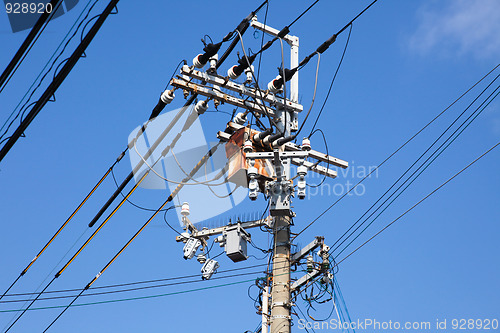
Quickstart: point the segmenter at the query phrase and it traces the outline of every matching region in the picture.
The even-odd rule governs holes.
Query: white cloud
[[[418,28],[410,39],[410,48],[422,54],[429,54],[434,53],[452,55],[462,55],[471,54],[479,58],[500,57],[500,0],[450,0],[446,1],[433,2],[421,8],[418,14]]]

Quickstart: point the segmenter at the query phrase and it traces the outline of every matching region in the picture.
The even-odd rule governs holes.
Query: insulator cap
[[[282,86],[282,82],[280,85],[280,82],[281,76],[278,75],[277,77],[268,83],[268,90],[273,93],[276,93],[280,91]]]
[[[253,167],[249,167],[247,172],[249,177],[256,177],[258,175],[258,171],[256,167],[252,166]]]
[[[298,165],[297,171],[297,175],[302,176],[303,176],[307,175],[308,170],[306,166],[302,165],[300,165],[299,167]]]
[[[201,62],[204,60],[202,58],[203,54],[198,54],[197,56],[193,58],[193,65],[197,68],[201,68],[206,64],[206,60],[205,62]]]
[[[248,153],[253,151],[253,145],[251,141],[250,140],[246,140],[244,143],[243,147],[243,151],[246,153]]]
[[[186,216],[190,215],[190,208],[188,202],[184,202],[182,205],[181,210],[181,214],[182,216]]]
[[[230,78],[234,80],[238,78],[241,74],[238,69],[238,65],[235,65],[228,69],[227,73]],[[239,71],[239,75],[238,73]]]
[[[162,102],[166,105],[172,102],[175,97],[174,91],[173,89],[171,90],[166,90],[162,93],[160,98]]]
[[[204,112],[208,110],[208,103],[205,101],[198,101],[196,105],[195,106],[194,111],[199,115],[203,114]]]
[[[246,116],[245,114],[240,112],[234,117],[233,121],[239,125],[244,125],[247,120]]]
[[[303,138],[302,143],[301,149],[304,151],[310,151],[311,149],[310,139],[308,138]]]

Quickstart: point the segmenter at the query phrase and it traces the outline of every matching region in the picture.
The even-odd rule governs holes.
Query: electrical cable
[[[115,7],[119,0],[110,0],[110,2],[104,10],[102,14],[87,34],[84,40],[80,43],[54,80],[50,84],[27,116],[17,128],[8,140],[0,150],[0,161],[2,160],[25,131],[30,124],[54,94],[76,64],[83,53],[95,36],[113,8]]]
[[[30,32],[16,53],[0,76],[0,93],[2,92],[19,67],[22,63],[45,29],[48,24],[53,18],[63,1],[61,0],[52,0],[46,5],[44,12],[40,16],[32,28]],[[47,13],[47,7],[50,3],[51,7],[51,11]]]
[[[500,73],[467,107],[445,130],[415,161],[389,188],[367,211],[366,209],[365,213],[333,244],[335,245],[355,226],[360,222],[362,218],[372,210],[376,206],[379,201],[383,199],[402,178],[418,163],[445,134],[465,113],[493,83],[500,75]],[[433,153],[409,176],[407,178],[394,192],[354,230],[335,248],[332,251],[336,250],[342,244],[350,237],[375,213],[399,190],[438,152],[467,122],[472,116],[476,114],[479,110],[494,93],[494,91],[486,100],[481,103],[471,115],[451,134],[446,139],[439,147],[435,149]],[[449,143],[451,144],[463,131],[463,130]],[[469,123],[464,128],[464,130],[471,124]],[[397,196],[403,193],[408,186]],[[441,152],[449,146],[448,144]],[[434,159],[428,164],[430,165],[435,159]],[[414,180],[421,174],[420,172]],[[368,226],[376,220],[374,219]],[[482,109],[484,110],[489,103]],[[478,115],[483,111],[481,110],[477,115]],[[440,153],[435,157],[437,158],[441,153]],[[494,90],[498,90],[500,86]],[[358,235],[355,239],[360,236]]]
[[[280,131],[275,121],[270,116],[264,103],[264,97],[260,88],[257,81],[248,58],[246,53],[242,37],[242,36],[238,31],[238,34],[240,41],[245,60],[246,60],[248,67],[252,75],[252,77],[257,87],[257,91],[258,91],[261,98],[262,104],[262,106],[259,102],[258,104],[256,99],[254,97],[254,101],[255,99],[257,105],[263,110],[263,114],[268,118],[271,128],[273,124],[277,131]]]
[[[141,210],[148,211],[155,211],[156,209],[147,208],[134,203],[129,199],[127,197],[126,201],[133,206]],[[116,187],[118,188],[119,186],[116,179],[113,168],[111,171],[111,174]],[[126,196],[121,192],[120,192],[123,198],[124,197]],[[168,208],[164,210],[164,211],[168,210]]]
[[[345,46],[340,60],[333,77],[328,90],[327,94],[314,123],[312,127],[311,131],[308,137],[309,138],[311,137],[313,132],[314,132],[315,128],[325,106],[328,100],[334,83],[341,66],[347,49],[349,43],[352,30],[352,24],[351,22],[350,27],[350,28]]]
[[[336,247],[331,249],[332,254],[337,249],[350,237],[394,195],[423,167],[423,168],[399,194],[372,220],[366,227],[345,246],[337,256],[344,252],[347,247],[351,245],[368,227],[372,225],[379,216],[403,193],[438,157],[460,136],[463,132],[486,108],[500,93],[499,91],[483,108],[483,104],[495,93],[493,92],[457,129],[424,161],[394,192],[354,230]],[[372,207],[391,189],[404,175],[403,175],[391,187]],[[500,89],[499,85],[496,90]],[[419,159],[425,154],[424,152]],[[367,214],[367,211],[362,217]],[[457,134],[456,134],[459,130],[461,131]],[[478,111],[482,107],[482,108],[478,113]],[[405,173],[409,171],[409,168]],[[469,121],[472,116],[473,118]],[[443,148],[446,143],[447,145]]]
[[[115,284],[110,285],[98,286],[89,288],[89,290],[96,290],[109,289],[130,286],[145,284],[162,282],[169,281],[186,279],[191,278],[199,278],[202,276],[199,274],[194,274],[190,275],[178,276],[172,277],[159,279],[147,280],[140,281]],[[257,264],[253,265],[220,271],[218,271],[218,274],[233,272],[266,266],[268,264]],[[44,294],[56,294],[74,292],[79,292],[81,288],[75,289],[67,289],[59,290],[45,291]],[[7,294],[6,297],[13,297],[26,296],[39,295],[41,292],[32,292],[28,293],[19,293]],[[139,290],[142,288],[136,289],[132,288],[129,290]]]
[[[126,151],[123,151],[108,170],[105,173],[82,201],[73,212],[59,228],[55,233],[45,245],[31,261],[24,269],[16,279],[4,292],[0,297],[0,301],[8,292],[18,281],[21,277],[25,275],[30,268],[38,259],[41,255],[66,226],[76,214],[92,195],[95,191],[107,177],[117,163],[119,163],[125,154]]]
[[[262,56],[262,53],[260,53],[259,56],[257,71],[256,81],[258,82],[260,77],[260,72]],[[266,5],[266,10],[263,23],[264,30],[265,30],[267,22],[268,11],[269,7],[269,2],[267,2]],[[262,48],[264,40],[265,34],[263,31],[262,34],[260,48]]]
[[[34,94],[44,80],[66,48],[69,43],[76,34],[84,20],[88,17],[89,13],[97,1],[93,5],[85,17],[80,23],[77,28],[75,32],[69,39],[64,46],[62,50],[59,54],[54,60],[54,58],[66,39],[67,39],[73,29],[77,24],[80,19],[89,6],[92,0],[89,0],[85,7],[82,11],[69,30],[52,55],[38,75],[14,109],[9,116],[0,129],[1,131],[7,126],[6,130],[0,135],[0,144],[5,141],[4,138],[10,128],[17,118],[27,110],[30,106],[35,104],[37,102],[34,102],[27,106],[31,99]],[[14,119],[12,119],[8,125],[7,124],[11,118],[16,112],[19,108],[21,104],[24,100],[37,81],[41,76],[41,80],[31,93],[27,100],[20,109],[20,110]],[[42,75],[46,68],[53,59],[53,61],[50,67],[47,71],[43,76]]]
[[[173,205],[175,206],[172,206],[168,208],[164,209],[164,220],[168,227],[171,229],[180,236],[182,236],[181,233],[171,226],[168,222],[166,218],[166,215],[169,209],[175,208],[179,206]]]
[[[167,199],[152,215],[141,227],[100,271],[62,311],[49,325],[47,329],[52,326],[83,293],[92,286],[92,285],[123,252],[154,218],[169,202],[171,202],[184,185],[180,183],[172,192]],[[211,157],[218,147],[220,142],[211,148],[192,170],[189,176],[193,177],[203,165]],[[105,220],[80,249],[56,275],[54,279],[60,276],[61,274],[88,243],[105,223]],[[186,179],[190,179],[187,176]]]
[[[365,180],[368,178],[394,156],[409,143],[416,137],[445,113],[454,105],[459,101],[500,66],[500,64],[496,65],[496,66],[483,76],[463,93],[435,117],[427,123],[394,151],[387,157],[375,168],[371,171],[357,183],[332,204],[328,207],[296,234],[292,239],[292,241],[306,230],[317,221],[324,215],[358,186]]]
[[[379,231],[339,261],[337,262],[337,266],[348,258],[376,237],[386,230],[395,223],[419,205],[428,198],[434,194],[455,178],[466,170],[498,146],[500,145],[500,142],[496,144],[474,160],[465,167],[451,177],[431,192],[428,194],[415,204]]]
[[[302,130],[309,116],[314,104],[315,100],[317,87],[317,83],[319,71],[319,68],[321,56],[318,52],[318,59],[316,71],[314,88],[313,95],[311,102],[311,104],[301,125],[297,132],[294,134],[294,138],[296,138]],[[311,134],[307,137],[310,138]]]
[[[88,225],[94,225],[97,221],[104,213],[118,196],[125,187],[134,177],[135,172],[139,170],[143,163],[140,160],[138,164],[134,169],[122,182],[119,187],[108,199]],[[147,160],[175,124],[178,121],[189,105],[191,105],[198,95],[195,93],[189,98],[181,109],[176,115],[167,128],[163,131],[144,156],[143,158]],[[236,29],[238,31],[242,34],[248,29],[250,19],[255,15],[255,13],[268,1],[266,0],[253,12],[240,23]],[[218,68],[225,60],[233,50],[237,43],[237,40],[233,40],[221,57],[217,63],[216,68]],[[158,103],[153,110],[152,115],[157,113],[159,114],[165,105],[160,99]],[[146,126],[143,126],[136,136],[136,140],[144,131]]]
[[[138,300],[156,298],[162,297],[182,294],[199,291],[213,289],[228,286],[234,285],[241,284],[254,281],[254,279],[248,279],[250,280],[245,280],[228,283],[212,286],[203,287],[192,289],[185,290],[162,294],[158,294],[146,296],[133,297],[120,299],[93,302],[87,303],[71,304],[70,307],[90,306],[91,305],[106,304],[120,302]],[[50,306],[34,308],[18,310],[0,310],[0,313],[5,312],[15,312],[32,310],[33,311],[37,310],[54,309],[58,309],[68,307],[64,305],[58,306]]]
[[[86,294],[82,294],[81,297],[86,297],[107,295],[128,292],[133,292],[143,290],[147,290],[151,289],[160,288],[183,285],[187,284],[200,283],[207,281],[202,279],[197,279],[195,280],[182,281],[176,282],[166,283],[155,285],[144,286],[125,289],[115,290],[96,292]],[[251,272],[241,273],[223,276],[216,276],[210,279],[211,281],[250,275],[261,274],[263,273],[260,271],[255,271]],[[61,296],[55,296],[40,298],[36,301],[43,301],[56,300],[70,298],[75,297],[75,295],[63,295]],[[23,302],[27,300],[19,299],[21,300],[13,300],[1,302],[4,303],[10,303]],[[8,310],[4,312],[13,312]],[[76,291],[80,292],[81,288]]]
[[[317,132],[319,132],[322,136],[325,146],[326,154],[328,157],[329,153],[328,146],[326,138],[324,132],[320,129],[319,128],[314,131],[314,132],[310,134],[309,138],[310,138]],[[321,179],[320,183],[311,185],[307,184],[305,184],[312,188],[316,188],[322,185],[326,179],[326,173],[325,173],[322,180]],[[330,167],[328,163],[326,163],[326,167],[327,171],[327,173]]]
[[[85,229],[80,235],[73,243],[70,247],[57,263],[55,264],[51,270],[42,281],[35,290],[38,291],[44,285],[51,275],[52,275],[59,265],[66,257],[81,239],[85,234],[88,230],[86,227]],[[14,313],[14,315],[5,326],[2,331],[6,329],[9,325],[10,326],[13,321],[14,320],[16,315]],[[33,300],[31,296],[29,299],[25,300],[25,303],[20,307],[23,308],[28,305],[27,304]],[[11,301],[7,300],[7,301],[0,302],[0,303],[19,302],[18,300]],[[38,293],[36,292],[30,295],[30,296],[34,295],[38,295]]]

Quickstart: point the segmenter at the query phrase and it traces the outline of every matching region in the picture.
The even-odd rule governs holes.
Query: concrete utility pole
[[[286,216],[280,216],[275,218],[274,228],[275,244],[274,243],[275,251],[273,258],[273,262],[271,298],[271,328],[270,332],[281,332],[286,333],[290,332],[290,323],[291,319],[290,310],[291,307],[290,300],[290,217]]]
[[[270,332],[275,333],[281,332],[286,333],[290,333],[291,321],[290,260],[290,235],[291,209],[287,215],[278,216],[274,217],[274,224],[273,228],[274,238],[274,249],[271,286],[271,301]],[[285,137],[291,135],[291,129],[297,130],[297,112],[280,109],[276,112],[280,116],[279,129],[285,132]],[[290,68],[298,67],[299,59],[299,55],[298,51],[299,43],[299,37],[287,35],[282,38],[291,46],[290,64]],[[273,28],[258,22],[256,16],[251,22],[251,26],[264,32],[274,37],[278,36],[279,31]],[[296,104],[298,101],[298,72],[292,78],[290,84],[290,100]],[[286,163],[287,167],[283,169],[285,182],[290,180],[290,164]],[[262,333],[267,333],[264,330],[268,331],[264,321]],[[275,165],[275,168],[281,168],[281,165]],[[284,152],[284,146],[279,151]],[[268,200],[272,200],[271,196]]]
[[[228,123],[225,130],[218,132],[217,137],[222,142],[226,142],[226,153],[232,151],[228,157],[228,180],[242,186],[248,187],[250,200],[256,200],[260,191],[265,192],[268,197],[271,217],[255,221],[247,221],[211,229],[186,228],[186,232],[176,238],[177,242],[184,242],[184,258],[189,259],[193,258],[199,247],[211,236],[220,235],[214,241],[225,247],[226,255],[234,262],[246,260],[247,243],[252,238],[246,229],[265,226],[271,229],[274,237],[271,275],[263,287],[262,296],[262,333],[291,333],[291,294],[299,290],[321,274],[328,278],[328,254],[323,243],[323,238],[319,237],[297,253],[291,254],[290,229],[292,219],[295,215],[291,209],[291,198],[296,193],[299,199],[306,199],[306,183],[305,178],[308,170],[335,179],[338,173],[329,167],[319,165],[320,161],[335,167],[348,168],[347,162],[311,149],[309,139],[304,139],[300,145],[290,142],[279,143],[278,138],[292,138],[293,133],[298,131],[298,114],[304,109],[298,102],[298,72],[291,78],[290,89],[286,92],[286,81],[284,91],[291,98],[279,97],[279,92],[254,88],[249,84],[253,79],[253,73],[245,72],[248,80],[243,84],[230,81],[239,75],[224,77],[212,71],[203,72],[194,62],[194,66],[183,65],[180,71],[182,78],[173,78],[170,83],[177,89],[195,93],[215,102],[229,104],[246,110]],[[310,267],[308,262],[308,273],[296,281],[291,281],[290,268],[291,264],[298,264],[307,254],[321,246],[322,264],[313,263],[311,254]],[[246,115],[250,112],[275,119],[278,133],[271,135],[273,129],[267,129],[260,132],[249,125],[245,126],[247,122]],[[202,271],[204,279],[209,279],[219,266],[215,260],[205,257],[205,243],[197,260],[204,265]],[[291,46],[290,68],[297,68],[299,37],[287,35],[282,38]],[[250,25],[274,37],[278,35],[279,31],[261,23],[254,18]],[[296,176],[291,179],[291,164],[297,166]],[[223,89],[237,94],[225,94]],[[297,177],[296,189],[293,181]]]

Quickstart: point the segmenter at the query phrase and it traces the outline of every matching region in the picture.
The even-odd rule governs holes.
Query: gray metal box
[[[247,259],[247,241],[250,240],[250,236],[242,227],[238,225],[232,228],[228,228],[225,233],[226,235],[225,251],[227,256],[234,262],[242,261]]]

